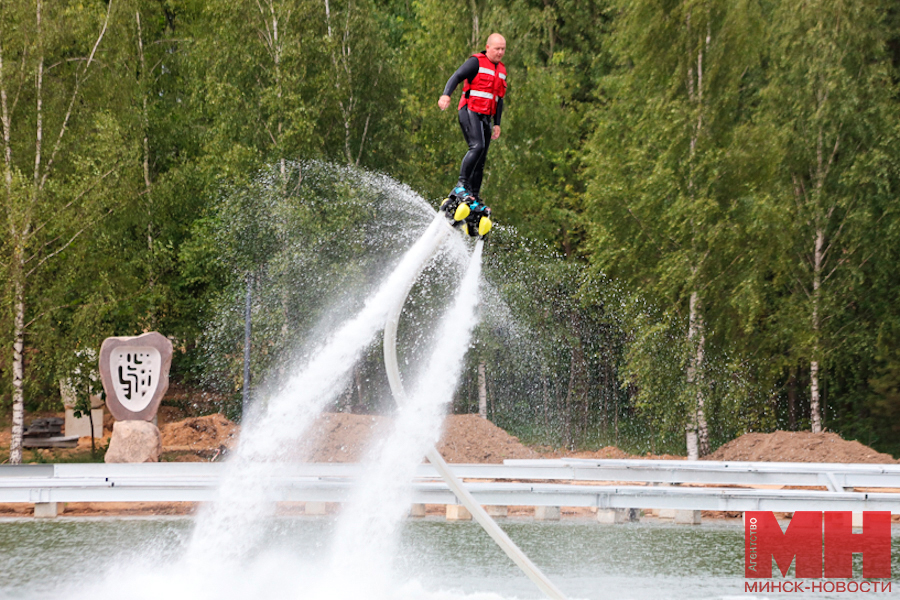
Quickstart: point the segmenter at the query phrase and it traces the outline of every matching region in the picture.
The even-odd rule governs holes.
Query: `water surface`
[[[246,571],[220,574],[211,582],[203,574],[184,571],[182,558],[194,521],[187,517],[117,518],[61,518],[53,520],[18,519],[0,522],[0,599],[125,598],[196,599],[203,598],[331,598],[330,585],[335,584],[334,598],[356,597],[368,600],[366,582],[329,581],[324,568],[336,522],[333,518],[288,517],[269,520],[258,547],[246,548]],[[743,535],[740,521],[708,521],[697,527],[655,522],[603,526],[585,518],[548,522],[512,518],[501,521],[508,534],[545,573],[572,599],[678,599],[784,597],[840,598],[850,594],[744,594]],[[542,598],[537,590],[474,522],[447,522],[442,519],[407,520],[402,527],[400,551],[394,561],[392,597],[428,600]],[[900,574],[900,532],[894,530],[893,574]],[[892,594],[874,594],[883,597],[896,596],[900,582],[894,581]]]

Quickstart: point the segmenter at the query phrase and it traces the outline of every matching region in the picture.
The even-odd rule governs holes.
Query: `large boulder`
[[[153,423],[141,420],[115,421],[108,449],[105,456],[105,463],[129,463],[158,462],[162,449],[160,430]]]

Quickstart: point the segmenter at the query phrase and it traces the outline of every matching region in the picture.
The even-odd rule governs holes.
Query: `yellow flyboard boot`
[[[470,205],[470,213],[466,219],[465,233],[472,237],[480,236],[483,237],[492,229],[491,209],[479,201],[475,199]]]
[[[489,217],[485,216],[480,219],[478,227],[478,234],[483,237],[488,234],[492,227],[492,222]]]
[[[451,223],[455,225],[469,217],[470,209],[467,202],[471,197],[465,187],[459,185],[452,190],[448,196],[442,203],[440,209],[446,216]]]

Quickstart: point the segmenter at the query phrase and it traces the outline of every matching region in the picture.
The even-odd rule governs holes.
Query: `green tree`
[[[201,125],[198,133],[201,145],[197,159],[211,186],[205,193],[214,195],[217,181],[243,182],[267,162],[278,162],[280,171],[287,180],[287,157],[316,151],[319,146],[314,137],[316,114],[307,82],[311,65],[323,59],[317,44],[318,30],[314,19],[304,18],[318,13],[317,6],[309,0],[278,0],[229,2],[209,0],[203,4],[202,12],[189,28],[193,38],[185,69],[190,86],[192,108]]]
[[[609,102],[596,112],[596,126],[588,160],[590,175],[586,206],[592,222],[588,247],[594,264],[610,276],[621,278],[664,308],[672,321],[685,323],[685,392],[689,397],[672,404],[673,409],[683,405],[688,453],[692,458],[709,451],[707,419],[708,384],[705,380],[709,336],[715,332],[721,304],[735,284],[734,266],[740,259],[741,223],[745,218],[748,183],[733,175],[736,135],[745,119],[752,90],[748,91],[758,59],[757,41],[763,18],[756,2],[684,1],[661,6],[653,2],[621,2],[613,29],[613,50],[621,68],[605,82],[603,90]]]
[[[339,148],[343,159],[348,165],[378,167],[393,171],[398,169],[397,163],[405,159],[398,139],[404,132],[398,121],[400,114],[400,95],[397,90],[403,84],[395,70],[395,55],[400,54],[390,49],[382,29],[383,21],[389,17],[381,13],[375,3],[368,0],[324,0],[324,16],[325,32],[324,43],[331,68],[319,71],[319,79],[315,83],[326,106],[320,117],[318,127],[326,141],[330,155],[335,155],[334,149]]]
[[[785,207],[789,255],[783,265],[793,291],[782,307],[784,320],[802,319],[807,325],[799,328],[793,341],[810,368],[810,428],[815,433],[823,429],[822,382],[824,370],[841,337],[834,318],[859,299],[861,267],[876,257],[881,241],[866,234],[879,226],[880,217],[891,200],[890,148],[887,135],[897,123],[895,92],[887,50],[886,5],[881,2],[847,2],[840,0],[823,0],[802,3],[780,2],[773,18],[771,77],[763,93],[763,115],[780,142],[783,154],[780,164],[781,201]]]
[[[38,0],[33,4],[23,2],[5,3],[0,10],[3,33],[0,50],[0,120],[3,134],[4,208],[3,217],[8,234],[3,260],[9,286],[9,301],[12,311],[12,353],[13,425],[10,463],[21,462],[26,373],[24,356],[27,336],[47,315],[59,308],[43,292],[54,282],[51,272],[76,244],[113,209],[108,191],[127,158],[128,144],[123,142],[123,132],[114,115],[105,111],[104,101],[113,86],[105,87],[100,56],[116,3],[50,3]]]

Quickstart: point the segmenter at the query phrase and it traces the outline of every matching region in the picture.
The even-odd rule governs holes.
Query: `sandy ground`
[[[680,455],[631,455],[613,446],[593,451],[570,452],[542,448],[538,450],[525,446],[516,438],[487,420],[473,414],[448,415],[438,449],[447,461],[453,463],[501,463],[506,459],[552,458],[563,457],[610,459],[640,458],[649,459],[685,459]],[[847,441],[832,433],[787,432],[777,431],[769,434],[750,433],[733,440],[704,459],[711,460],[897,464],[897,460],[855,441]],[[385,417],[344,413],[325,413],[320,416],[311,431],[316,432],[307,439],[302,452],[302,459],[311,462],[355,462],[361,460],[371,440],[387,433],[391,420]],[[220,415],[211,415],[172,422],[161,427],[165,452],[233,448],[241,429]]]
[[[895,464],[899,462],[888,454],[880,453],[856,441],[848,441],[833,433],[822,433],[777,431],[769,434],[761,433],[748,433],[724,445],[703,459],[723,461],[769,461],[792,462]]]
[[[298,459],[309,462],[356,462],[362,460],[370,443],[388,433],[391,419],[385,417],[344,413],[325,413],[320,415],[311,429],[313,433],[302,445]],[[445,429],[437,448],[447,461],[453,463],[502,463],[504,459],[519,458],[541,458],[540,454],[520,443],[518,439],[486,420],[475,415],[449,415],[445,422]]]
[[[181,451],[193,451],[206,449],[221,448],[232,449],[236,443],[239,427],[221,414],[213,414],[208,416],[189,418],[160,425],[160,430],[164,451],[174,452]]]
[[[556,458],[563,457],[609,459],[633,458],[683,460],[683,456],[663,455],[631,455],[612,445],[595,451],[570,452],[563,449],[531,448],[489,421],[473,414],[447,416],[438,449],[447,461],[453,463],[501,463],[506,459]],[[844,440],[834,433],[821,433],[776,431],[772,433],[748,433],[722,446],[703,460],[896,464],[900,461],[857,442]],[[184,413],[177,408],[165,406],[160,409],[158,419],[163,445],[163,460],[207,460],[223,457],[236,446],[241,427],[219,414],[184,418]],[[311,429],[312,433],[301,445],[295,458],[309,462],[356,462],[362,459],[371,441],[386,434],[390,426],[389,417],[343,413],[322,413]],[[90,437],[83,437],[75,450],[39,451],[44,458],[70,459],[90,449]],[[108,443],[114,421],[109,414],[104,421],[104,437],[93,440],[96,446],[103,449]],[[9,446],[10,430],[6,428],[0,430],[0,452]]]

